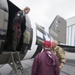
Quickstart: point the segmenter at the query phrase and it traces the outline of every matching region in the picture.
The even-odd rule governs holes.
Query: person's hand
[[[60,66],[59,66],[60,70],[64,67]]]
[[[62,62],[59,67],[61,70],[64,66],[64,64]]]

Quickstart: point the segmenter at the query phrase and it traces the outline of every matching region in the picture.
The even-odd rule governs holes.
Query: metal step
[[[15,52],[14,54],[14,52],[10,52],[10,55],[8,63],[9,63],[9,64],[15,72],[16,75],[23,75],[24,73],[24,71],[21,63],[20,56],[19,52]]]

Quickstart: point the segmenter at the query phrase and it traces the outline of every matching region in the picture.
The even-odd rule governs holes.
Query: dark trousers
[[[23,53],[24,55],[25,51],[27,51],[28,45],[29,44],[23,43],[23,44],[23,45],[21,49],[21,53]]]

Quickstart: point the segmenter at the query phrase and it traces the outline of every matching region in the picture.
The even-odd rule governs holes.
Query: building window
[[[75,46],[75,24],[68,26],[67,29],[67,39],[66,37],[67,41],[67,45]]]

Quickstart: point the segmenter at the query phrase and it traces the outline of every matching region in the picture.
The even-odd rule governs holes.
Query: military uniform
[[[60,69],[62,69],[64,65],[65,61],[66,63],[66,58],[65,51],[59,46],[56,47],[51,49],[53,53],[57,56],[60,64]]]

